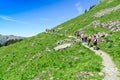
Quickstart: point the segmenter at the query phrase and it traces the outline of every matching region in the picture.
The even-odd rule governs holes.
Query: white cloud
[[[25,22],[24,21],[16,20],[10,17],[6,16],[1,16],[0,14],[0,18],[4,20],[13,22],[25,24],[29,24]]]
[[[79,2],[75,4],[77,11],[78,9],[79,14],[82,14],[84,12],[82,7],[81,6],[80,2]]]

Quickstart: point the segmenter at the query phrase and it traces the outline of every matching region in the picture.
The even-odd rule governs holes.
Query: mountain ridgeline
[[[11,35],[6,36],[8,35],[0,35],[0,44],[6,43],[4,42],[14,39],[12,40],[17,39],[22,39],[23,37]]]
[[[100,3],[91,8],[83,14],[53,28],[54,30],[55,31],[49,30],[51,31],[44,32],[32,37],[28,38],[26,38],[23,40],[14,44],[8,46],[4,46],[0,48],[0,80],[102,80],[105,76],[105,75],[102,71],[103,66],[102,63],[102,58],[89,49],[83,46],[80,40],[73,37],[75,32],[78,31],[78,30],[87,35],[101,35],[98,39],[98,47],[105,52],[109,54],[118,69],[120,70],[120,18],[120,1],[118,0],[102,0]],[[57,46],[58,46],[70,43],[72,44],[69,47],[65,48],[61,46],[63,48],[59,50],[55,50]]]

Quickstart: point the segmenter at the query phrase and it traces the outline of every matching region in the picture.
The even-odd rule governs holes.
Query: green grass
[[[120,20],[120,17],[118,17],[120,14],[119,15],[120,9],[118,10],[105,15],[99,18],[94,18],[93,15],[101,10],[102,10],[115,7],[120,4],[120,1],[118,0],[114,0],[112,3],[108,4],[107,5],[108,0],[102,0],[104,1],[100,2],[101,3],[97,5],[89,11],[87,13],[83,14],[82,15],[68,21],[54,28],[56,29],[62,27],[64,28],[61,30],[61,34],[62,32],[64,35],[66,29],[70,35],[73,35],[75,31],[76,31],[83,28],[82,33],[83,32],[85,34],[89,35],[94,34],[98,32],[102,32],[111,33],[114,35],[116,35],[116,36],[112,36],[112,39],[110,40],[114,41],[116,38],[117,35],[118,38],[119,34],[111,32],[112,31],[108,31],[110,30],[106,28],[101,28],[101,26],[99,26],[96,28],[93,27],[95,26],[91,26],[85,29],[84,28],[85,27],[91,23],[96,20],[101,20],[99,21],[103,23],[109,21],[113,21]],[[119,64],[120,64],[119,61],[120,63],[119,54],[120,52],[118,51],[120,46],[119,44],[119,40],[116,40],[116,42],[111,44],[115,45],[114,44],[118,45],[118,47],[113,47],[115,48],[105,50],[106,47],[107,49],[107,45],[106,43],[100,44],[100,48],[109,54],[108,50],[109,51],[114,51],[113,52],[115,51],[115,55],[114,53],[113,55],[112,52],[109,52],[112,54],[111,56],[113,59],[118,68],[120,69]],[[108,45],[110,45],[109,43]]]
[[[88,49],[87,49],[81,45],[81,43],[78,44],[71,47],[67,49],[58,51],[54,51],[53,48],[58,40],[64,39],[66,38],[65,36],[61,36],[54,34],[46,34],[44,33],[37,36],[27,39],[16,44],[11,45],[7,47],[4,47],[0,49],[0,57],[1,55],[0,64],[0,79],[9,80],[31,80],[35,78],[36,77],[40,79],[43,79],[48,80],[53,77],[54,79],[54,80],[58,79],[59,80],[63,79],[66,80],[71,80],[76,79],[75,76],[80,72],[95,72],[97,73],[101,71],[102,64],[101,66],[102,61],[101,57],[98,56],[93,52]],[[93,77],[88,76],[88,79],[92,78],[96,78],[102,79],[103,76],[95,75],[94,77],[92,76]],[[47,52],[43,49],[47,46],[51,49],[51,52]],[[32,60],[29,60],[35,55],[40,53],[41,55]],[[34,41],[35,46],[31,46],[31,45]],[[79,53],[79,51],[80,50],[83,52]]]
[[[106,38],[106,43],[100,44],[101,49],[108,53],[112,58],[118,68],[120,69],[120,35],[119,37],[120,32],[116,32],[116,33],[111,34],[109,38],[107,40]]]
[[[55,29],[62,28],[60,31],[61,36],[58,34],[45,33],[41,33],[37,35],[30,38],[24,39],[23,41],[10,45],[6,47],[1,47],[0,50],[0,80],[34,80],[37,78],[44,80],[81,80],[79,79],[86,80],[91,80],[89,79],[98,80],[102,80],[104,76],[98,76],[100,75],[96,74],[93,76],[87,76],[85,79],[84,77],[76,78],[77,75],[81,72],[93,72],[98,73],[101,71],[102,65],[102,61],[101,57],[97,55],[93,52],[91,50],[87,49],[80,44],[82,43],[78,43],[73,46],[69,48],[58,51],[56,51],[53,49],[56,45],[56,42],[68,38],[64,35],[66,30],[68,34],[73,35],[74,32],[82,28],[84,28],[92,22],[96,20],[100,20],[101,22],[105,22],[109,21],[118,20],[120,19],[120,17],[118,17],[119,13],[119,9],[118,11],[107,14],[102,17],[98,18],[94,18],[93,15],[101,10],[117,6],[120,2],[119,0],[115,0],[111,3],[106,5],[106,4],[108,0],[103,0],[101,3],[96,6],[86,13],[81,15],[62,24],[54,28]],[[109,38],[104,39],[108,42],[103,43],[99,43],[99,45],[100,49],[101,49],[109,54],[119,69],[120,69],[120,38],[119,36],[120,32],[118,32],[114,33],[109,31],[109,29],[105,28],[101,28],[101,26],[97,26],[95,29],[94,26],[90,26],[82,31],[86,34],[93,34],[99,32],[106,32],[111,34]],[[52,51],[50,52],[46,52],[45,49],[47,46]],[[35,55],[39,55],[39,56],[32,59]]]

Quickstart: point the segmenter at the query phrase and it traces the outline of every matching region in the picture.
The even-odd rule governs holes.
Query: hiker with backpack
[[[92,39],[93,38],[89,35],[87,39],[88,43],[88,46],[91,47],[90,43]]]
[[[80,38],[81,32],[79,31],[77,31],[77,38]]]
[[[84,42],[88,42],[87,41],[88,36],[86,35],[84,35]]]
[[[97,38],[94,34],[93,41],[93,48],[96,49],[97,49]]]
[[[80,37],[82,41],[83,43],[84,41],[84,35],[85,34],[81,33]]]

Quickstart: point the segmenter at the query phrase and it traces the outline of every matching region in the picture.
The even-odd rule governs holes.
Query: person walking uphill
[[[88,46],[91,47],[90,43],[92,39],[91,35],[90,37],[89,35],[87,39],[88,43]]]
[[[80,38],[81,32],[79,31],[77,31],[77,38]]]
[[[97,39],[95,35],[93,38],[93,45],[94,49],[98,50],[97,49]]]
[[[82,41],[83,43],[84,41],[84,34],[82,32],[80,36]]]

